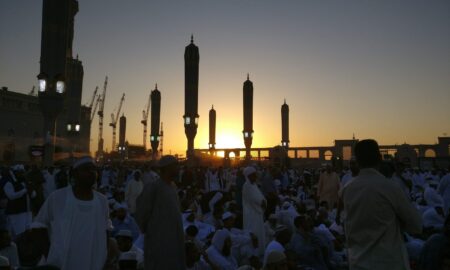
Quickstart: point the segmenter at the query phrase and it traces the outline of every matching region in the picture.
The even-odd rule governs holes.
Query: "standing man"
[[[257,176],[255,168],[250,166],[244,169],[244,174],[246,181],[243,186],[242,194],[243,198],[243,226],[244,230],[250,231],[256,235],[258,239],[259,251],[259,255],[264,254],[265,236],[264,215],[264,211],[266,207],[266,202],[265,198],[262,193],[259,189],[256,183]]]
[[[343,202],[346,213],[345,225],[348,249],[349,265],[351,270],[359,269],[404,270],[410,269],[407,251],[403,239],[403,231],[414,235],[422,232],[422,223],[420,215],[407,198],[399,186],[393,181],[384,177],[377,169],[381,161],[381,156],[377,142],[373,140],[361,140],[355,147],[356,159],[360,168],[360,173],[343,189]]]
[[[319,202],[326,201],[330,210],[336,207],[338,200],[338,194],[340,186],[340,180],[338,175],[333,171],[331,166],[327,164],[326,172],[320,174],[318,185],[318,192]]]
[[[103,195],[93,190],[97,177],[97,172],[94,160],[90,157],[83,157],[76,161],[72,168],[73,185],[54,191],[45,202],[34,220],[33,227],[44,227],[48,229],[50,238],[50,248],[47,260],[47,264],[56,266],[63,270],[77,270],[82,269],[97,270],[101,270],[105,263],[107,256],[107,234],[109,215],[109,210],[107,200]]]
[[[133,179],[127,184],[125,194],[125,199],[126,201],[131,215],[134,215],[136,210],[136,200],[138,196],[139,196],[143,189],[143,183],[141,178],[141,174],[139,170],[135,170],[133,173]]]
[[[179,201],[174,181],[177,179],[179,170],[177,159],[173,156],[168,155],[161,158],[159,164],[161,174],[161,178],[146,184],[142,192],[136,202],[136,220],[144,236],[144,266],[145,270],[156,270],[161,269],[172,270],[185,269],[185,258],[184,235]]]
[[[14,238],[25,231],[28,225],[31,223],[32,219],[31,198],[36,196],[36,193],[31,185],[27,183],[24,174],[25,170],[23,165],[18,164],[13,167],[12,170],[8,170],[8,173],[4,175],[5,179],[5,183],[3,190],[8,200],[5,212],[9,219],[11,226],[11,230]]]

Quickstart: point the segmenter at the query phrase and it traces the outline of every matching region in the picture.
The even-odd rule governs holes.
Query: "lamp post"
[[[45,73],[41,73],[37,76],[39,83],[39,89],[38,96],[40,107],[44,117],[44,127],[43,131],[44,137],[44,157],[43,161],[45,166],[49,166],[53,164],[53,157],[55,152],[56,134],[56,120],[58,115],[62,112],[64,104],[65,86],[65,81],[62,75],[58,75],[53,78],[49,78]],[[80,128],[79,124],[73,127],[74,129]],[[53,136],[53,139],[48,140],[48,135]]]

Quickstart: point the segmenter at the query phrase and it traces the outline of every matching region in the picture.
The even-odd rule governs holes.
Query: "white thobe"
[[[94,191],[94,198],[90,201],[83,201],[76,199],[72,191],[72,186],[54,191],[44,203],[35,219],[35,224],[43,225],[48,228],[51,242],[47,262],[64,270],[77,270],[81,269],[92,270],[102,270],[107,256],[107,243],[106,232],[108,225],[109,213],[107,199],[101,194]]]
[[[141,181],[131,180],[128,184],[126,188],[125,197],[125,199],[129,208],[130,214],[134,214],[136,210],[136,200],[138,196],[139,196],[143,189],[143,182]]]
[[[421,233],[422,229],[421,217],[406,196],[401,195],[402,191],[394,181],[387,179],[375,169],[365,168],[343,189],[343,196],[344,208],[346,212],[345,227],[347,240],[350,269],[385,269],[400,270],[409,269],[408,257],[403,238],[403,232],[416,233]]]
[[[263,195],[256,184],[252,184],[248,179],[244,184],[242,189],[243,207],[243,226],[244,230],[250,231],[256,235],[258,239],[259,249],[259,253],[262,254],[264,253],[265,236],[264,217],[264,210],[262,206],[263,202],[265,199]]]
[[[32,216],[30,200],[25,187],[21,190],[16,192],[13,186],[9,181],[4,186],[4,192],[6,196],[9,200],[13,200],[21,198],[22,196],[26,196],[27,204],[27,208],[25,212],[14,214],[9,214],[8,217],[11,224],[12,232],[13,236],[17,236],[25,231],[32,220]],[[33,191],[32,197],[37,194]]]

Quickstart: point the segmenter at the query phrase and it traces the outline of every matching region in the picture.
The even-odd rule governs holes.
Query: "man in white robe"
[[[56,266],[63,270],[77,270],[82,269],[97,270],[101,270],[105,263],[107,256],[107,233],[109,214],[107,199],[101,194],[92,189],[96,179],[96,170],[94,162],[91,157],[84,157],[74,163],[73,168],[74,186],[70,186],[58,190],[52,193],[45,202],[40,211],[34,220],[33,227],[44,227],[48,229],[50,237],[50,248],[46,263],[52,265]]]
[[[206,250],[206,255],[207,253],[209,259],[214,265],[219,266],[223,270],[234,270],[238,268],[237,262],[231,254],[231,248],[232,246],[230,234],[227,230],[217,230],[214,235],[211,242],[211,246]]]
[[[420,234],[422,230],[422,221],[418,212],[395,182],[385,177],[376,169],[381,161],[381,156],[377,142],[373,140],[362,140],[355,145],[355,153],[357,161],[361,169],[359,175],[352,180],[343,190],[343,202],[346,213],[345,224],[350,269],[386,269],[399,270],[409,269],[409,259],[404,242],[403,233]]]
[[[125,194],[125,199],[126,201],[131,215],[134,215],[136,210],[136,200],[138,196],[139,196],[143,189],[143,184],[140,171],[136,170],[133,174],[133,179],[127,184]]]
[[[260,190],[256,184],[257,175],[256,173],[256,169],[252,167],[248,167],[244,169],[244,174],[246,181],[243,186],[242,192],[243,200],[243,229],[253,233],[257,236],[259,245],[259,253],[261,256],[264,252],[264,245],[266,242],[265,238],[264,215],[264,210],[266,207],[266,202],[265,198]]]

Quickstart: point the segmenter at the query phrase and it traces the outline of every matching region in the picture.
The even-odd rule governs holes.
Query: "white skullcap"
[[[128,208],[126,204],[122,203],[116,203],[114,206],[114,210],[117,210],[122,209],[127,210]]]
[[[235,216],[233,213],[229,212],[225,212],[222,216],[222,220],[226,220],[227,219]]]
[[[291,205],[291,203],[287,201],[286,201],[282,204],[282,208],[285,210],[288,209]]]
[[[132,238],[132,232],[129,230],[120,230],[116,235],[116,237],[127,237]]]
[[[333,231],[339,234],[340,235],[344,235],[343,227],[340,225],[336,224],[336,222],[335,222],[330,226],[329,230],[332,231]]]
[[[12,169],[14,171],[25,171],[24,165],[20,164],[17,164],[13,166]]]
[[[119,257],[119,261],[137,261],[137,256],[136,252],[130,251],[126,252],[123,252]]]
[[[95,162],[93,158],[89,156],[85,156],[78,159],[73,163],[72,168],[75,169],[81,166],[81,165],[90,164],[94,165],[95,167]]]
[[[8,258],[3,256],[0,256],[0,267],[6,267],[10,266],[10,263]]]
[[[248,177],[248,176],[254,173],[256,173],[256,169],[254,167],[250,166],[249,166],[245,168],[243,172],[244,175],[247,179]]]
[[[280,251],[276,250],[273,250],[269,252],[266,258],[264,265],[279,263],[287,259],[284,253]]]

